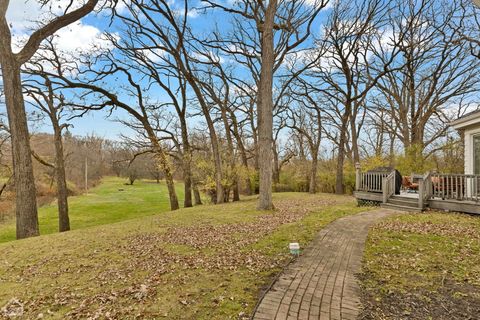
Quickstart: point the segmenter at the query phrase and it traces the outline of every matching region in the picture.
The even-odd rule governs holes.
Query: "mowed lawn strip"
[[[424,214],[407,214],[394,217],[380,223],[370,230],[364,257],[364,271],[361,277],[363,282],[366,306],[365,317],[400,319],[404,318],[441,319],[476,318],[480,310],[480,217],[463,214],[431,212]]]
[[[125,185],[125,179],[114,177],[107,177],[103,179],[101,184],[96,187],[89,190],[88,194],[69,197],[69,212],[71,227],[73,229],[81,229],[87,227],[112,223],[121,221],[165,212],[170,210],[167,188],[164,183],[158,184],[152,181],[147,181],[137,180],[133,186]],[[41,234],[49,234],[58,232],[58,214],[56,200],[49,205],[39,208],[39,221]],[[15,239],[15,220],[11,219],[0,224],[0,243],[10,241]],[[183,200],[183,183],[177,183],[176,188],[177,194],[182,202]]]
[[[303,247],[323,226],[340,217],[367,210],[356,206],[353,198],[346,196],[283,193],[274,195],[276,212],[259,212],[255,210],[256,198],[250,197],[237,203],[200,206],[121,222],[105,226],[99,226],[58,234],[0,244],[0,309],[9,310],[20,304],[24,310],[23,318],[28,319],[43,315],[53,319],[98,317],[128,318],[209,319],[247,318],[252,311],[262,289],[289,259],[288,242],[299,241]]]

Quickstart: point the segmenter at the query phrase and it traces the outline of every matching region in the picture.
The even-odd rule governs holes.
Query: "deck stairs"
[[[392,195],[387,201],[387,203],[383,203],[382,202],[381,207],[400,211],[417,212],[421,212],[420,208],[418,206],[418,198],[408,197],[403,196],[399,195]]]

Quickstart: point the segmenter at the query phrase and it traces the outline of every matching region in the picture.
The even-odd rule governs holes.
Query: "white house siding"
[[[477,134],[480,134],[480,127],[476,127],[478,128],[474,128],[466,130],[465,131],[465,155],[464,159],[465,163],[465,174],[474,174],[474,157],[473,140],[473,136]]]

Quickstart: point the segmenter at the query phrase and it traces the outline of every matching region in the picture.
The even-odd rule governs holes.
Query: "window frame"
[[[476,134],[472,134],[472,147],[473,165],[473,174],[480,174],[480,133],[474,133]],[[477,149],[477,147],[479,151],[477,155]]]

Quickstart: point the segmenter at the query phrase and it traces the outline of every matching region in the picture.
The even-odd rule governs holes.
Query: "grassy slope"
[[[326,224],[339,217],[365,210],[356,207],[352,197],[327,195],[314,195],[285,193],[274,195],[277,209],[274,213],[255,211],[255,198],[248,198],[240,202],[213,206],[207,205],[125,221],[105,226],[99,226],[58,234],[0,244],[0,308],[13,298],[19,299],[25,308],[24,318],[35,318],[39,314],[48,315],[50,310],[52,318],[85,318],[96,314],[100,316],[129,319],[136,315],[140,318],[199,319],[227,319],[249,314],[253,308],[260,290],[288,259],[287,244],[291,241],[300,241],[303,246]],[[128,210],[120,206],[109,210],[113,215],[116,210]],[[143,207],[137,204],[132,210],[141,211]]]
[[[89,194],[69,198],[70,208],[70,219],[72,229],[79,229],[96,225],[101,225],[154,214],[167,211],[170,209],[167,190],[164,183],[158,184],[148,181],[138,181],[132,186],[124,185],[125,179],[113,177],[108,177],[103,179],[102,183],[94,189],[90,190]],[[39,208],[39,216],[40,230],[41,234],[48,234],[58,232],[58,216],[56,204],[55,202],[50,205]],[[10,241],[15,239],[15,221],[11,220],[0,224],[0,242]],[[183,199],[183,185],[178,183],[176,186],[178,198]],[[117,190],[125,189],[121,192]]]
[[[380,223],[370,231],[365,252],[363,285],[373,301],[380,302],[390,296],[395,295],[406,299],[403,308],[409,309],[409,296],[418,295],[414,300],[422,299],[429,300],[435,297],[436,292],[440,291],[452,293],[454,299],[470,293],[476,295],[480,292],[480,218],[462,214],[432,213],[423,214],[411,214],[398,216]],[[471,296],[472,299],[480,303],[480,296]],[[430,298],[423,298],[424,294]]]

